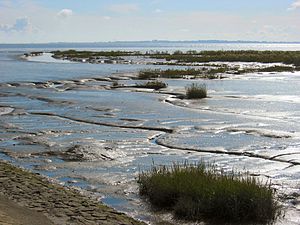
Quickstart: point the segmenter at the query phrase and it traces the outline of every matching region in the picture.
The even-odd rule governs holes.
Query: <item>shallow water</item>
[[[276,224],[299,224],[300,208],[299,204],[300,126],[298,122],[300,114],[300,73],[260,74],[252,74],[240,76],[234,76],[221,80],[198,81],[207,84],[210,97],[201,101],[176,99],[170,92],[184,92],[186,86],[196,80],[164,80],[169,84],[168,89],[161,93],[130,89],[108,89],[112,82],[100,79],[112,76],[119,76],[113,73],[132,73],[148,66],[142,65],[98,65],[49,61],[45,57],[31,61],[22,60],[18,57],[23,51],[12,49],[0,52],[0,122],[0,157],[39,173],[55,178],[64,184],[82,188],[101,198],[103,202],[140,219],[153,222],[154,218],[143,201],[138,196],[136,180],[139,171],[150,168],[153,162],[157,164],[169,164],[186,160],[193,162],[214,162],[219,167],[225,170],[247,171],[265,180],[270,180],[279,191],[280,195],[286,194],[294,197],[284,201],[287,207],[286,218]],[[121,80],[120,83],[128,84],[136,81]]]

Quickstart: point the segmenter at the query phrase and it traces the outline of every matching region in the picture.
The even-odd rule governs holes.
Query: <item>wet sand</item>
[[[136,221],[122,213],[118,212],[113,209],[101,204],[95,200],[81,194],[77,191],[72,189],[68,189],[57,184],[53,184],[43,177],[29,172],[13,166],[5,162],[0,161],[0,225],[37,225],[41,224],[45,225],[58,224],[81,224],[98,224],[109,225],[113,224],[118,225],[140,225],[144,223]]]

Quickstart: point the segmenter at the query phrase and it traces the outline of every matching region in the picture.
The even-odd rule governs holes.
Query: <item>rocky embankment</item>
[[[77,224],[82,225],[87,224],[91,225],[95,224],[108,225],[140,225],[145,224],[128,217],[122,213],[118,212],[113,209],[101,204],[95,200],[81,194],[77,191],[72,189],[68,189],[57,184],[53,184],[43,177],[15,167],[5,162],[0,161],[0,195],[15,202],[19,205],[43,214],[54,224],[66,224],[70,225]]]

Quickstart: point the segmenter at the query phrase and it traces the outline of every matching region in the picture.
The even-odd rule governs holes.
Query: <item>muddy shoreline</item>
[[[0,161],[0,195],[5,196],[5,198],[13,201],[22,207],[24,207],[40,213],[44,215],[54,224],[99,224],[108,225],[112,224],[127,225],[142,225],[143,223],[130,218],[126,215],[104,205],[92,198],[84,195],[75,189],[67,188],[51,182],[38,174],[31,173],[20,168],[18,168],[4,161]]]

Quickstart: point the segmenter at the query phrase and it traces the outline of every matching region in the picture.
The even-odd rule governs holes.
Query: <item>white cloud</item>
[[[16,19],[14,24],[13,25],[1,24],[0,25],[0,31],[9,32],[31,32],[35,30],[35,29],[27,17],[22,17],[24,18],[18,18]]]
[[[62,18],[67,18],[73,15],[73,11],[70,9],[62,9],[57,15]]]
[[[139,9],[138,5],[134,4],[114,4],[109,7],[110,10],[117,13],[128,13],[137,12]]]
[[[296,0],[295,2],[291,4],[291,6],[287,9],[291,10],[295,10],[299,8],[300,8],[300,0]]]

